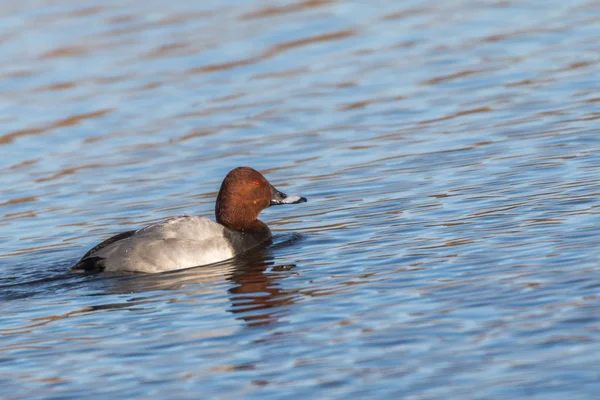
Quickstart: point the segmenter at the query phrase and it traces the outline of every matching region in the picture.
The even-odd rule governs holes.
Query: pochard
[[[188,268],[210,264],[228,259],[264,244],[270,240],[272,235],[268,226],[257,218],[263,209],[276,205],[302,203],[307,201],[305,197],[287,195],[279,191],[259,172],[249,167],[238,167],[228,173],[222,183],[216,201],[215,210],[216,222],[204,217],[185,215],[169,218],[141,229],[124,232],[113,236],[89,250],[72,269],[76,271],[91,271],[134,272],[153,273]]]

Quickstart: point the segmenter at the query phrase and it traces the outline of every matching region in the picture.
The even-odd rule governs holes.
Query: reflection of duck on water
[[[273,205],[302,203],[308,201],[302,196],[288,196],[274,188],[261,173],[248,167],[239,167],[229,172],[222,183],[216,202],[215,210],[216,222],[203,217],[187,216],[174,217],[138,230],[125,232],[112,237],[88,251],[72,269],[78,271],[145,272],[149,273],[169,271],[210,264],[229,259],[268,242],[271,237],[271,231],[258,217],[262,210]]]
[[[282,288],[278,281],[292,274],[293,265],[276,265],[270,253],[272,250],[289,246],[301,240],[303,236],[296,234],[277,235],[270,246],[252,251],[242,257],[238,257],[217,264],[159,274],[119,276],[104,282],[110,284],[108,291],[115,294],[124,294],[178,290],[191,297],[210,295],[222,296],[223,286],[218,283],[233,283],[227,290],[231,304],[227,311],[234,313],[250,326],[266,325],[275,322],[281,314],[280,307],[294,304],[296,296],[294,292]],[[135,307],[145,303],[161,301],[162,294],[156,296],[146,297],[124,304],[103,305],[103,308]]]

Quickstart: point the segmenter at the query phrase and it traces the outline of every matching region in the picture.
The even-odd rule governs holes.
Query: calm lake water
[[[325,398],[488,399],[493,398],[600,399],[600,4],[596,1],[359,1],[307,0],[302,1],[4,0],[0,5],[0,393],[2,398]],[[309,203],[266,210],[261,217],[274,231],[274,244],[243,259],[161,275],[77,275],[67,271],[89,248],[110,235],[184,212],[212,216],[216,194],[224,174],[242,164],[261,170],[281,191],[307,196]]]

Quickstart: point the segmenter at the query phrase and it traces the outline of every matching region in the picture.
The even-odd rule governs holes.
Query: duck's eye
[[[260,186],[260,182],[259,181],[255,181],[254,184],[254,185],[259,186]]]

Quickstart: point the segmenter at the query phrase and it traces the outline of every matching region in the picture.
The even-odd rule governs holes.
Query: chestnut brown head
[[[262,210],[272,205],[291,204],[306,202],[306,198],[298,196],[288,196],[274,188],[260,172],[248,167],[238,167],[229,172],[223,181],[216,201],[215,212],[217,222],[231,229],[240,231],[252,229],[257,224],[258,216]]]

